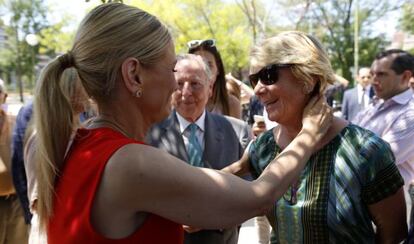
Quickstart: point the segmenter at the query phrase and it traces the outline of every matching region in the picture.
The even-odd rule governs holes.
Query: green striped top
[[[297,183],[290,187],[283,197],[275,203],[272,213],[268,217],[274,229],[276,243],[374,243],[374,232],[367,206],[380,201],[393,194],[403,186],[403,180],[394,162],[395,158],[388,144],[371,132],[350,123],[336,137],[310,158]],[[253,142],[249,150],[250,164],[253,170],[253,175],[257,178],[280,151],[280,147],[276,143],[271,130],[264,133]]]

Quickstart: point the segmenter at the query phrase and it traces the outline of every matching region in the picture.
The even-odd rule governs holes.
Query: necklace
[[[132,136],[127,132],[117,123],[113,121],[107,119],[101,118],[96,118],[91,122],[94,124],[107,124],[111,126],[109,127],[119,132],[125,136],[129,138],[135,138]]]

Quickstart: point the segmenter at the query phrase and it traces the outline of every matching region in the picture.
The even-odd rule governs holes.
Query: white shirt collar
[[[192,122],[190,122],[183,117],[177,112],[176,111],[176,115],[180,126],[180,131],[182,134],[185,130]],[[206,114],[205,109],[202,114],[194,123],[200,128],[203,133],[205,129],[205,116]]]
[[[405,104],[407,104],[412,98],[414,94],[412,89],[410,88],[407,89],[407,90],[392,97],[391,99],[395,102],[402,105]]]
[[[358,91],[361,92],[363,91],[363,86],[362,85],[358,83],[357,86]],[[372,85],[367,85],[365,88],[364,92],[365,91],[366,94],[370,89],[370,86]]]

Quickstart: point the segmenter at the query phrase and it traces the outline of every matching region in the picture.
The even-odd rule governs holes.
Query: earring
[[[139,87],[136,91],[134,95],[136,98],[140,98],[142,96],[142,92],[143,92],[141,87]]]

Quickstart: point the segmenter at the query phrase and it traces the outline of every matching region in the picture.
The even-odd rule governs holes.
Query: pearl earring
[[[136,91],[134,95],[136,96],[134,97],[140,98],[141,97],[143,92],[141,87],[139,87]]]

